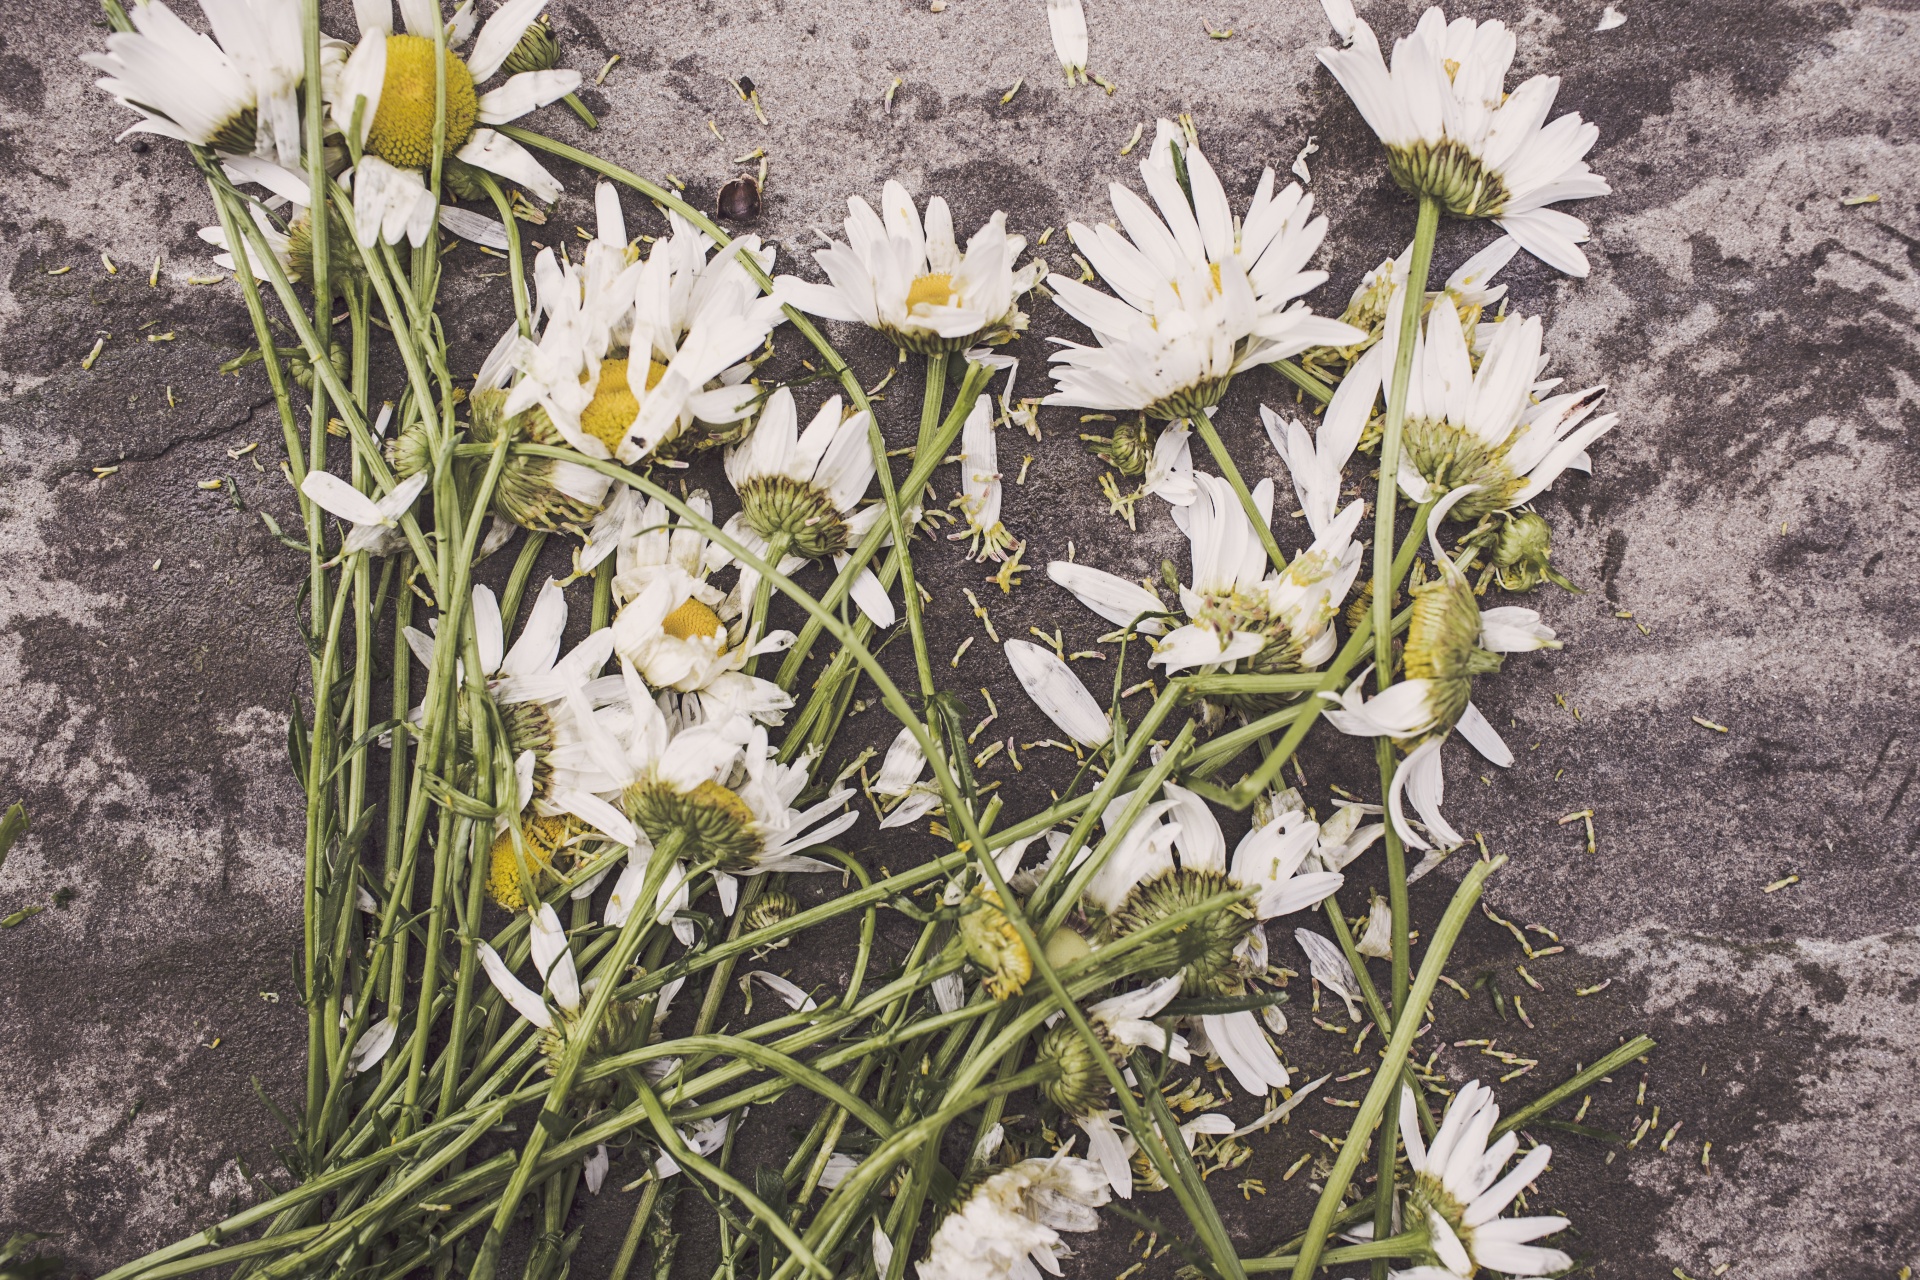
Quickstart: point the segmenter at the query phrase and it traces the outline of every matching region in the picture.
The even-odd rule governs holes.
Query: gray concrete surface
[[[1521,764],[1484,787],[1462,757],[1450,762],[1456,819],[1514,858],[1487,899],[1501,916],[1557,930],[1568,950],[1529,964],[1544,993],[1521,986],[1512,937],[1479,920],[1453,972],[1524,997],[1535,1029],[1443,995],[1442,1037],[1488,1038],[1543,1065],[1499,1089],[1513,1104],[1641,1029],[1663,1042],[1649,1064],[1596,1091],[1586,1123],[1629,1133],[1659,1105],[1659,1126],[1633,1151],[1562,1134],[1542,1199],[1574,1220],[1582,1275],[1884,1278],[1919,1260],[1920,940],[1913,931],[1920,747],[1912,728],[1920,168],[1914,157],[1920,38],[1908,5],[1627,3],[1627,25],[1595,35],[1598,4],[1483,5],[1520,31],[1519,71],[1563,74],[1560,103],[1600,123],[1593,163],[1617,192],[1582,209],[1595,226],[1592,279],[1568,282],[1523,259],[1511,274],[1516,305],[1547,315],[1556,368],[1578,382],[1607,380],[1624,423],[1548,501],[1561,565],[1588,593],[1543,597],[1567,650],[1514,662],[1481,700],[1521,750]],[[82,1267],[97,1270],[191,1230],[274,1175],[272,1123],[248,1081],[291,1098],[304,1047],[290,964],[298,939],[299,797],[284,759],[285,708],[305,677],[292,613],[300,565],[266,536],[254,512],[289,508],[264,380],[213,371],[251,339],[233,287],[188,285],[210,257],[193,235],[211,211],[179,153],[112,141],[124,121],[75,58],[105,34],[82,0],[0,0],[0,802],[25,799],[36,825],[0,874],[0,909],[60,902],[0,936],[0,1229],[48,1230]],[[1062,89],[1038,0],[800,3],[558,5],[567,62],[589,71],[625,55],[590,99],[606,123],[589,145],[643,173],[675,173],[708,200],[738,154],[765,145],[773,175],[763,232],[792,248],[890,175],[951,200],[965,229],[998,204],[1021,232],[1106,216],[1105,183],[1133,175],[1117,151],[1137,123],[1187,110],[1236,197],[1317,134],[1313,191],[1333,221],[1323,311],[1411,231],[1411,206],[1386,184],[1374,142],[1310,53],[1325,35],[1315,4],[1087,2],[1094,64],[1119,92]],[[1032,479],[1008,494],[1007,521],[1040,562],[1076,545],[1111,568],[1147,570],[1178,538],[1159,510],[1132,540],[1098,506],[1071,414],[1049,412]],[[1322,1106],[1259,1148],[1264,1197],[1216,1187],[1238,1239],[1255,1248],[1296,1229],[1312,1193],[1279,1173],[1348,1114]],[[992,607],[1003,633],[1040,623],[1088,641],[1100,630],[1039,577]],[[1286,393],[1262,372],[1239,382],[1219,418],[1246,469],[1278,473],[1256,431],[1255,404]],[[936,551],[935,645],[950,650],[974,625],[956,591],[979,571]],[[459,285],[468,364],[503,312],[504,283]],[[1299,1011],[1285,1051],[1297,1068],[1357,1062]],[[1075,1276],[1117,1275],[1132,1228],[1116,1220],[1069,1267]],[[1360,754],[1328,740],[1306,758],[1312,782],[1365,783]],[[746,73],[760,85],[771,123],[758,127],[724,83]],[[1455,1080],[1507,1069],[1467,1047],[1439,1059]],[[1439,263],[1456,264],[1491,233],[1448,224]],[[1027,370],[1070,322],[1041,302]],[[960,687],[1005,681],[989,648],[976,644]],[[586,183],[571,173],[558,227],[587,221]],[[1362,6],[1384,37],[1410,26],[1414,7]],[[1444,867],[1415,894],[1430,921],[1455,877]],[[1039,771],[1005,779],[1012,806],[1045,796]],[[867,835],[854,846],[897,867],[912,852]],[[1599,850],[1556,817],[1592,807]],[[557,108],[541,123],[573,141],[585,132]],[[886,353],[849,341],[873,379]],[[231,475],[239,504],[196,483]],[[91,372],[79,365],[98,333],[112,334]],[[593,1212],[623,1218],[631,1198],[612,1194]]]

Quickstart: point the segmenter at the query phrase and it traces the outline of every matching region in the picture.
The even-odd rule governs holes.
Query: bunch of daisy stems
[[[675,1200],[692,1189],[719,1214],[718,1275],[904,1276],[1033,1276],[1141,1177],[1178,1200],[1192,1266],[1222,1278],[1362,1261],[1415,1278],[1550,1274],[1571,1262],[1535,1241],[1566,1220],[1499,1217],[1550,1158],[1537,1144],[1502,1178],[1525,1122],[1651,1047],[1641,1037],[1502,1119],[1487,1090],[1470,1084],[1436,1117],[1436,1082],[1408,1062],[1436,982],[1497,857],[1471,865],[1413,965],[1406,850],[1462,843],[1439,811],[1438,745],[1453,728],[1495,759],[1505,749],[1468,700],[1472,678],[1553,637],[1532,609],[1479,607],[1490,576],[1514,591],[1554,581],[1543,520],[1524,506],[1613,422],[1587,419],[1598,390],[1542,399],[1539,321],[1480,315],[1515,244],[1579,275],[1585,226],[1545,205],[1606,191],[1581,161],[1593,138],[1576,116],[1545,125],[1552,83],[1501,88],[1514,47],[1505,27],[1427,15],[1386,66],[1370,29],[1339,3],[1328,12],[1348,48],[1322,53],[1376,129],[1419,212],[1410,252],[1371,275],[1339,322],[1294,301],[1326,277],[1303,269],[1326,228],[1296,186],[1276,195],[1271,171],[1241,220],[1194,139],[1164,122],[1142,173],[1157,208],[1115,186],[1124,227],[1070,229],[1117,297],[1053,275],[1052,293],[1099,341],[1060,352],[1054,404],[1138,414],[1101,451],[1170,502],[1195,545],[1194,578],[1171,611],[1151,588],[1070,563],[1050,572],[1169,674],[1137,720],[1041,647],[1008,643],[1010,669],[1083,757],[1056,804],[1014,821],[974,778],[957,698],[937,687],[915,579],[930,480],[958,442],[965,529],[982,558],[1006,555],[991,432],[1021,411],[984,393],[1040,274],[998,216],[960,251],[947,209],[889,184],[881,215],[853,200],[848,242],[818,254],[830,285],[771,278],[772,251],[726,233],[664,185],[506,121],[571,95],[538,0],[508,0],[460,59],[474,16],[403,3],[408,35],[367,4],[355,48],[322,36],[317,3],[206,1],[211,41],[160,5],[109,1],[108,88],[189,151],[207,181],[277,407],[302,514],[313,704],[288,730],[307,801],[302,996],[309,1022],[305,1097],[283,1120],[293,1187],[111,1273],[109,1280],[186,1275],[564,1275],[580,1241],[578,1195],[598,1193],[616,1149],[649,1172],[610,1274],[673,1267]],[[1263,921],[1317,908],[1333,939],[1303,933],[1316,980],[1365,1009],[1388,1040],[1306,1230],[1260,1256],[1241,1256],[1199,1175],[1195,1138],[1256,1132],[1299,1102],[1267,1035],[1285,1033]],[[939,811],[952,851],[880,880],[830,841],[853,824],[843,780],[811,777],[864,680],[903,727],[871,790],[899,800],[884,827]],[[1262,363],[1326,406],[1318,431],[1269,417],[1317,541],[1290,561],[1271,533],[1272,485],[1247,486],[1210,418],[1230,379]],[[517,319],[469,393],[448,365],[442,225],[506,253]],[[925,394],[910,471],[896,480],[870,395],[807,314],[871,325],[925,361]],[[821,999],[757,970],[787,1011],[732,1031],[715,1028],[738,961],[858,920],[845,986]],[[1340,730],[1376,738],[1381,801],[1314,822],[1280,776],[1324,710]],[[578,265],[542,252],[531,297],[508,180],[546,201],[559,192],[536,152],[599,174],[600,235]],[[1169,1065],[1212,1054],[1268,1106],[1254,1125],[1174,1120]],[[761,386],[752,356],[783,321],[811,345],[841,391],[800,434],[791,389]],[[812,1118],[780,1167],[731,1168],[748,1109],[804,1096]],[[565,583],[527,593],[551,537],[579,537],[575,566],[591,582],[590,635],[563,658]],[[657,464],[723,444],[742,512],[721,525],[704,495],[664,484]],[[1428,293],[1440,214],[1497,218],[1511,235]],[[1334,901],[1343,866],[1379,842],[1390,893],[1358,941]],[[1343,467],[1357,449],[1379,463],[1370,573],[1343,614],[1364,562],[1358,501],[1338,511]],[[620,188],[661,209],[675,230],[642,265],[625,233]],[[882,908],[920,923],[904,962],[868,972]],[[904,689],[876,657],[875,632],[904,626],[914,670]],[[475,563],[520,539],[504,592],[474,584]],[[374,389],[376,348],[390,341],[404,378],[385,408]],[[843,887],[803,909],[784,878],[826,871]],[[1210,803],[1257,818],[1231,860]],[[669,1034],[666,1006],[685,986],[700,997],[690,1031]],[[799,635],[766,628],[775,592],[806,616]],[[788,575],[830,557],[837,572],[817,596]],[[499,222],[441,204],[445,194],[490,200]],[[1189,434],[1203,439],[1222,475],[1192,470]],[[803,690],[802,668],[823,638],[834,647]],[[1451,555],[1437,536],[1445,518],[1468,525]],[[730,596],[706,583],[725,564],[740,570]],[[1013,1099],[1048,1121],[1013,1125]],[[1089,1159],[1051,1128],[1079,1127]]]

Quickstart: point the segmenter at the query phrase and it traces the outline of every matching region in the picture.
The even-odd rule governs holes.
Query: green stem
[[[1270,367],[1290,382],[1323,404],[1330,403],[1334,389],[1306,370],[1291,358],[1271,362]]]
[[[1645,1035],[1639,1035],[1533,1101],[1502,1118],[1492,1131],[1492,1136],[1497,1137],[1517,1129],[1543,1114],[1562,1101],[1616,1070],[1645,1055],[1656,1047],[1656,1041]]]
[[[555,1072],[539,1117],[530,1130],[518,1164],[485,1235],[469,1277],[473,1280],[491,1280],[498,1265],[504,1234],[533,1175],[551,1128],[563,1128],[564,1106],[584,1061],[585,1053],[619,986],[618,978],[632,962],[654,921],[652,904],[686,837],[677,829],[666,832],[654,845],[644,882],[610,955],[600,965],[601,980],[595,987],[587,1005],[568,1030],[566,1049]]]
[[[1208,416],[1203,412],[1189,419],[1203,439],[1225,478],[1234,490],[1275,571],[1285,571],[1287,560],[1272,532],[1269,519],[1260,512],[1237,467]]]
[[[1308,1280],[1318,1264],[1332,1226],[1332,1220],[1364,1154],[1369,1139],[1385,1113],[1387,1098],[1401,1088],[1401,1075],[1420,1020],[1410,1016],[1400,1018],[1319,1199],[1293,1271],[1294,1280]],[[1504,855],[1476,863],[1466,875],[1428,944],[1407,1005],[1412,1010],[1423,1009],[1429,1001],[1452,948],[1489,875],[1506,863]],[[1381,1141],[1391,1145],[1396,1135],[1383,1131]]]

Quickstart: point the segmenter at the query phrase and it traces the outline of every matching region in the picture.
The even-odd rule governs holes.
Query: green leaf
[[[26,920],[46,909],[45,905],[35,905],[18,910],[0,920],[0,928],[9,929],[17,926]]]
[[[288,752],[295,779],[303,788],[307,785],[309,765],[309,742],[303,715],[297,697],[290,696],[290,711],[288,729]]]
[[[3,868],[12,844],[29,830],[29,821],[22,803],[14,803],[0,819],[0,868]]]

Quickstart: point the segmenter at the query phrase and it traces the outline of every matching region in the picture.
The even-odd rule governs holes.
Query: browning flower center
[[[432,39],[414,35],[394,35],[387,37],[385,74],[378,106],[368,132],[367,149],[393,165],[409,168],[426,167],[432,160],[436,91]],[[462,59],[449,50],[444,53],[446,89],[445,140],[448,154],[458,150],[471,135],[477,116],[477,98],[472,74]]]

